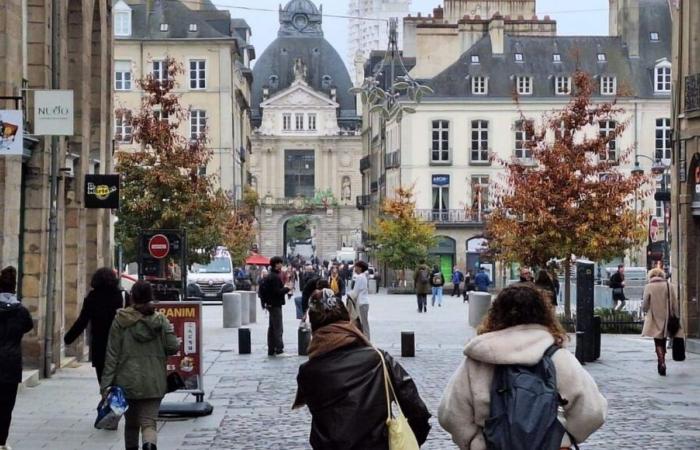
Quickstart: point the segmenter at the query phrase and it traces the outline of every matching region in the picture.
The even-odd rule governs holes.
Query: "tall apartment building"
[[[348,15],[354,18],[349,19],[348,38],[348,48],[346,56],[346,65],[351,68],[355,67],[359,60],[361,65],[370,55],[371,51],[387,49],[389,34],[389,18],[404,18],[409,12],[411,0],[349,0]],[[401,42],[401,30],[399,30],[399,42]],[[352,70],[350,75],[355,76]]]
[[[252,79],[251,61],[255,58],[254,47],[250,44],[251,30],[244,20],[232,18],[229,11],[218,10],[210,0],[155,0],[120,0],[115,3],[114,95],[116,108],[138,110],[142,94],[135,81],[150,73],[157,77],[167,76],[164,70],[164,58],[171,57],[185,69],[176,80],[175,92],[181,94],[181,103],[190,109],[190,116],[178,131],[187,136],[195,136],[207,130],[208,146],[213,155],[206,172],[217,176],[222,189],[236,199],[241,199],[243,189],[249,182],[247,163],[251,151],[249,110]],[[134,146],[130,128],[124,117],[115,117],[115,138],[120,149],[128,149]]]

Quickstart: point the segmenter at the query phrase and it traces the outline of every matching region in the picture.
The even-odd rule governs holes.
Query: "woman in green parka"
[[[142,434],[143,450],[156,450],[157,438],[156,420],[162,399],[167,391],[167,378],[166,365],[167,357],[178,352],[179,344],[173,330],[173,326],[165,316],[156,312],[152,302],[153,296],[151,284],[145,281],[137,281],[131,291],[132,306],[119,310],[111,326],[106,354],[105,366],[101,383],[101,389],[104,395],[110,386],[119,386],[123,388],[129,405],[125,418],[125,446],[127,450],[139,450],[139,430]]]

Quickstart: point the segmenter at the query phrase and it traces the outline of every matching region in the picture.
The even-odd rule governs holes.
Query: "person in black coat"
[[[268,352],[268,356],[284,356],[283,327],[283,322],[282,307],[286,302],[286,296],[292,289],[292,285],[285,285],[281,273],[283,261],[281,257],[276,256],[270,259],[271,270],[260,286],[259,292],[263,308],[267,310],[269,314],[269,323],[267,336]]]
[[[298,389],[293,408],[308,406],[312,416],[310,444],[314,450],[389,450],[386,419],[388,415],[383,366],[378,352],[382,352],[399,405],[420,445],[426,441],[430,428],[429,419],[431,415],[420,397],[416,385],[406,371],[387,353],[372,346],[358,328],[350,322],[348,311],[330,289],[325,289],[318,295],[314,294],[310,305],[309,314],[313,338],[309,347],[309,360],[300,366],[297,378]]]
[[[14,267],[10,266],[0,271],[0,447],[5,448],[8,436],[12,413],[15,404],[19,384],[22,379],[22,354],[21,343],[23,335],[33,329],[33,322],[29,312],[20,302],[16,295],[17,272]]]
[[[557,295],[558,293],[555,287],[555,285],[551,276],[545,269],[540,269],[538,273],[537,277],[535,281],[535,286],[541,290],[542,290],[548,300],[555,306],[557,305]]]
[[[119,287],[119,281],[114,270],[106,267],[98,269],[93,275],[91,281],[92,289],[84,300],[80,314],[76,321],[64,336],[64,343],[69,346],[81,335],[89,324],[91,333],[90,346],[90,356],[97,375],[98,382],[101,382],[109,333],[114,318],[118,309],[128,306],[127,296]]]

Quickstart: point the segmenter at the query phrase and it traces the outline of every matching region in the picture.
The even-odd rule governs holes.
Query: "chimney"
[[[437,6],[437,7],[433,9],[433,15],[434,19],[438,19],[442,20],[444,17],[444,11],[442,7],[441,6]]]
[[[612,36],[620,36],[628,48],[629,57],[638,58],[640,54],[639,44],[640,40],[640,29],[639,12],[640,4],[639,0],[609,0],[609,34]]]
[[[495,15],[489,23],[489,33],[491,41],[492,50],[492,54],[497,55],[502,55],[504,52],[504,19],[499,15]]]

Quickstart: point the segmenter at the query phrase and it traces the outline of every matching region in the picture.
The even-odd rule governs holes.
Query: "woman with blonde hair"
[[[648,272],[648,282],[644,289],[642,309],[646,314],[642,332],[642,336],[654,338],[657,361],[657,370],[659,375],[666,376],[666,368],[665,359],[667,338],[683,337],[683,332],[678,321],[680,308],[676,294],[671,284],[667,281],[665,272],[659,268],[654,268]],[[677,326],[674,330],[674,321]]]

